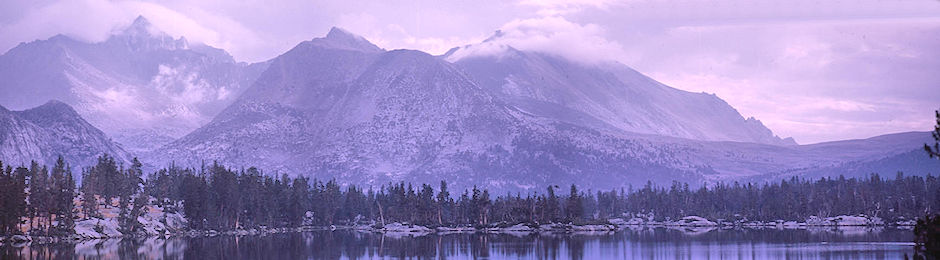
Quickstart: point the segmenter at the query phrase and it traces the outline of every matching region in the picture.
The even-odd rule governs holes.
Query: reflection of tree
[[[471,256],[475,258],[485,258],[489,257],[489,253],[487,235],[485,234],[475,234],[470,236],[470,242]]]
[[[565,238],[565,243],[567,246],[567,251],[568,249],[570,259],[581,259],[584,257],[585,239],[581,236],[569,236]]]
[[[53,244],[46,244],[39,246],[25,246],[25,244],[4,244],[0,245],[0,259],[74,259],[78,258],[75,251],[75,247],[73,244],[65,243],[57,243]]]
[[[758,253],[768,256],[789,257],[809,256],[837,258],[869,258],[874,251],[859,252],[841,251],[804,252],[798,249],[767,251],[767,245],[787,245],[824,242],[853,244],[859,242],[886,241],[898,241],[909,238],[909,232],[893,229],[854,235],[835,229],[824,230],[724,229],[693,235],[677,230],[655,228],[651,229],[625,230],[613,234],[587,235],[532,233],[527,235],[491,234],[480,233],[390,237],[382,234],[335,231],[296,232],[241,236],[222,235],[213,237],[192,237],[95,240],[75,244],[59,243],[22,247],[0,246],[0,259],[244,259],[361,259],[384,258],[434,259],[463,258],[497,258],[578,259],[594,257],[623,258],[693,258],[729,251],[762,249]]]
[[[555,259],[559,258],[559,249],[561,245],[561,239],[556,236],[552,235],[540,235],[536,240],[536,246],[538,249],[537,253],[541,254],[536,257],[542,259]]]

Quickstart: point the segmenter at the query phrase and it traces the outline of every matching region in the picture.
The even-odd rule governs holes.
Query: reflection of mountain
[[[459,188],[478,184],[499,190],[540,189],[549,184],[578,184],[598,190],[645,184],[649,180],[663,184],[675,180],[694,183],[749,178],[764,179],[800,169],[810,175],[827,166],[883,160],[885,165],[904,163],[891,158],[916,150],[928,135],[922,133],[909,133],[863,140],[803,146],[792,145],[793,141],[777,138],[757,120],[742,118],[734,109],[713,95],[688,93],[664,86],[620,64],[591,66],[572,63],[548,55],[513,51],[501,57],[466,57],[451,64],[444,58],[407,50],[386,51],[353,34],[334,28],[326,37],[304,42],[270,62],[269,68],[238,99],[206,125],[151,154],[154,166],[174,162],[196,166],[204,160],[219,160],[233,167],[255,165],[265,169],[322,178],[338,178],[341,182],[377,185],[390,181],[435,182],[446,179]],[[908,167],[916,174],[922,174],[937,162],[922,161]]]
[[[77,114],[72,108],[65,104],[57,101],[50,101],[43,105],[23,111],[10,111],[0,106],[0,161],[7,165],[28,165],[33,160],[52,166],[59,154],[75,167],[92,165],[98,156],[105,153],[111,154],[120,161],[130,161],[131,156],[117,144],[111,141],[105,134],[88,123]]]
[[[200,44],[189,44],[184,38],[174,39],[155,29],[141,16],[130,26],[101,43],[84,43],[60,34],[49,39],[20,44],[0,57],[0,93],[0,104],[11,109],[24,109],[36,106],[50,99],[60,100],[71,105],[93,125],[112,135],[131,150],[137,151],[165,143],[204,124],[239,95],[267,65],[236,63],[225,51]]]

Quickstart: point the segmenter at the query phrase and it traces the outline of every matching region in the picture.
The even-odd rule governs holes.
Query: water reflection
[[[833,258],[864,259],[900,259],[912,253],[911,231],[898,229],[846,230],[711,229],[707,230],[694,229],[635,228],[612,233],[578,234],[472,234],[422,235],[418,236],[364,233],[353,231],[320,231],[297,233],[272,234],[260,236],[234,236],[95,240],[72,244],[65,243],[42,245],[2,245],[2,259],[359,259],[384,258],[441,259],[465,259],[470,258],[509,259],[662,259],[758,259],[775,258],[798,259]]]

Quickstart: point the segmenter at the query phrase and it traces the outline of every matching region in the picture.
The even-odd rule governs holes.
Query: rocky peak
[[[123,30],[121,34],[128,35],[151,36],[152,25],[148,19],[141,15],[136,18],[132,23],[132,24]]]
[[[31,121],[41,126],[47,126],[53,122],[73,122],[79,120],[83,120],[79,114],[70,106],[58,100],[51,100],[37,107],[25,110],[21,112]]]
[[[117,43],[125,45],[135,51],[140,51],[164,49],[169,50],[188,49],[188,41],[183,37],[176,39],[155,27],[148,19],[143,16],[138,16],[129,26],[111,36],[108,41],[113,43]]]
[[[317,38],[311,41],[313,43],[322,47],[338,49],[355,50],[365,52],[380,52],[385,51],[367,40],[363,37],[352,33],[344,29],[333,26],[326,36],[322,38]]]

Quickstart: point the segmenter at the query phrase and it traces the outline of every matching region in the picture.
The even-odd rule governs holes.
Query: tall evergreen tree
[[[51,196],[52,209],[50,217],[54,214],[59,223],[57,227],[59,233],[69,232],[74,227],[73,214],[75,207],[73,201],[75,197],[75,185],[70,166],[67,165],[63,157],[59,155],[50,175],[52,191]]]
[[[130,167],[122,172],[117,182],[119,184],[118,193],[120,198],[119,209],[120,209],[119,222],[121,229],[125,232],[131,233],[137,231],[140,227],[140,223],[136,220],[143,212],[144,205],[148,202],[144,194],[139,194],[141,186],[143,182],[142,178],[143,174],[142,169],[142,165],[136,157],[132,161]]]
[[[932,158],[936,158],[940,159],[940,109],[935,111],[936,120],[936,124],[933,131],[931,132],[933,137],[935,141],[932,146],[927,144],[924,145],[924,148],[928,154]]]
[[[450,214],[452,202],[452,198],[450,198],[450,194],[448,190],[446,181],[441,180],[440,185],[440,189],[437,195],[437,221],[439,225],[443,225],[445,219],[450,219],[445,216],[445,214]]]
[[[28,198],[28,207],[30,228],[39,228],[47,232],[51,223],[51,218],[50,214],[52,207],[52,197],[50,193],[50,184],[48,172],[45,166],[40,166],[35,160],[30,163],[28,185],[29,189]],[[43,223],[44,220],[50,220],[46,223]]]
[[[26,177],[29,172],[25,167],[19,167],[14,171],[12,167],[8,165],[4,169],[2,163],[0,163],[0,234],[14,234],[19,233],[19,228],[20,219],[26,215],[27,203],[25,190],[26,188]]]
[[[576,186],[573,183],[570,188],[570,192],[568,197],[566,200],[566,208],[565,206],[566,219],[571,222],[577,222],[581,220],[583,212],[582,204],[582,200]]]
[[[183,202],[183,211],[188,220],[191,227],[195,229],[201,229],[206,228],[206,217],[208,209],[208,186],[205,180],[202,176],[198,176],[194,174],[186,174],[183,178],[181,190]]]

